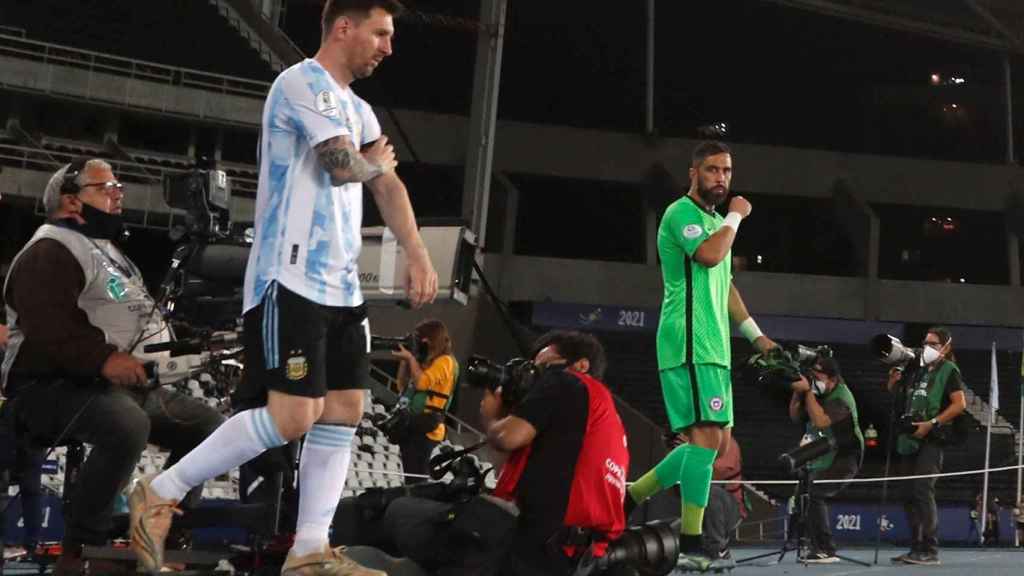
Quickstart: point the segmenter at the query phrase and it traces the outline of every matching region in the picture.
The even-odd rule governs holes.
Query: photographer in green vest
[[[967,407],[961,375],[953,354],[951,333],[944,327],[934,327],[927,330],[919,360],[903,368],[897,367],[890,371],[886,388],[897,395],[895,402],[904,409],[900,422],[894,424],[902,428],[896,444],[898,458],[897,475],[922,475],[941,473],[944,446],[955,442],[963,435],[957,425],[957,418]],[[893,562],[926,565],[939,565],[937,536],[938,521],[935,493],[935,477],[907,481],[904,503],[912,536],[912,547],[909,553],[893,558]]]
[[[793,393],[790,400],[789,413],[794,422],[805,423],[805,432],[802,444],[813,441],[820,437],[831,437],[837,448],[808,463],[807,467],[811,480],[848,480],[854,477],[860,469],[864,448],[864,441],[860,430],[856,401],[841,375],[838,363],[833,357],[819,354],[810,368],[811,382],[805,376],[792,384]],[[825,564],[839,561],[830,525],[827,501],[835,496],[846,486],[845,482],[812,485],[807,513],[807,532],[812,546],[803,559],[807,562]]]

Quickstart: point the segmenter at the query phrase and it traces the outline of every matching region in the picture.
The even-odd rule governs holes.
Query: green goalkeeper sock
[[[663,489],[659,481],[656,473],[656,469],[651,469],[628,487],[627,496],[637,505],[645,501],[647,498]]]
[[[702,533],[702,522],[705,508],[708,502],[714,462],[717,452],[710,449],[690,444],[690,451],[682,462],[679,474],[682,500],[681,521],[681,533],[685,535],[698,535]]]
[[[679,482],[679,473],[689,451],[689,444],[683,444],[672,450],[663,460],[633,483],[628,490],[629,495],[636,504],[641,503],[651,496]]]

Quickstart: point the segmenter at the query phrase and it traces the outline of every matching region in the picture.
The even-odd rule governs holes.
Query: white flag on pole
[[[992,344],[991,368],[990,391],[990,399],[989,403],[993,412],[999,409],[999,401],[998,378],[996,354],[996,344],[994,341]]]

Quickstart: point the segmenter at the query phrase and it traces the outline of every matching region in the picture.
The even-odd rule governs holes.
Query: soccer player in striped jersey
[[[240,465],[265,451],[306,435],[299,468],[300,493],[296,537],[282,569],[283,576],[327,575],[379,576],[384,573],[361,566],[328,544],[328,530],[346,480],[353,436],[362,415],[369,349],[369,330],[356,262],[360,250],[363,184],[369,188],[384,220],[408,255],[408,295],[414,308],[434,300],[438,278],[418,231],[406,188],[395,172],[397,160],[370,105],[353,93],[351,82],[369,76],[392,51],[393,19],[403,8],[396,0],[327,0],[322,16],[322,44],[317,54],[283,71],[272,85],[264,107],[260,145],[260,169],[255,218],[255,236],[244,283],[244,327],[248,376],[268,390],[268,405],[238,413],[172,468],[137,484],[130,499],[132,544],[145,570],[156,575],[162,566],[163,543],[178,501],[188,488]]]

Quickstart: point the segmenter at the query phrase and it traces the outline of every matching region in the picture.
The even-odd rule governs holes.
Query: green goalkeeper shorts
[[[667,415],[673,432],[678,432],[695,424],[704,423],[712,423],[728,426],[733,426],[733,410],[731,378],[731,372],[729,368],[713,364],[684,364],[677,367],[659,371]]]

